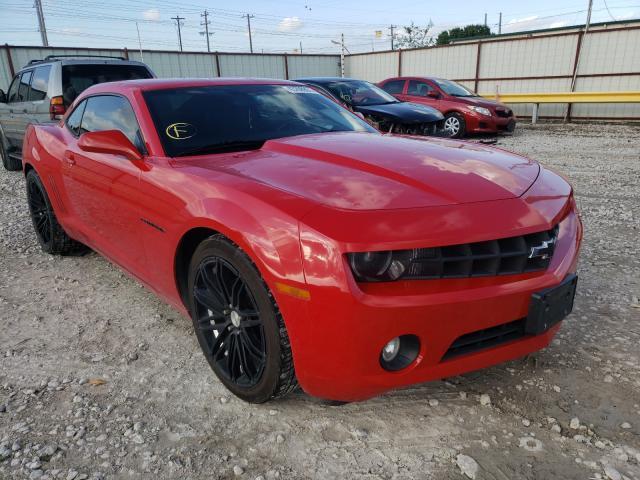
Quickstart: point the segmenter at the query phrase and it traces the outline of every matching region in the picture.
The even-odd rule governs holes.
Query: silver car
[[[4,167],[8,170],[21,170],[21,151],[24,134],[28,125],[57,121],[80,93],[90,86],[99,83],[114,81],[154,78],[154,73],[144,63],[129,61],[119,57],[83,56],[49,56],[42,60],[33,60],[15,75],[6,94],[0,89],[0,154]]]

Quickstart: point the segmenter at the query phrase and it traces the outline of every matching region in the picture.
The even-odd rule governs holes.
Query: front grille
[[[518,320],[508,323],[462,335],[455,340],[442,358],[442,361],[449,360],[458,356],[475,352],[500,345],[511,341],[519,339],[525,336],[525,327],[526,317]]]
[[[510,109],[496,108],[495,111],[497,116],[505,118],[508,118],[512,116],[512,112]]]
[[[476,277],[515,274],[544,270],[548,267],[553,254],[558,230],[557,225],[554,229],[530,234],[487,241],[432,248],[422,248],[411,250],[407,268],[401,278],[407,279],[427,279]]]

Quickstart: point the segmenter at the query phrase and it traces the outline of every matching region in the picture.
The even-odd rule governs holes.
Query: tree
[[[414,48],[425,47],[433,45],[433,41],[432,37],[428,35],[433,24],[430,20],[429,23],[426,27],[420,27],[412,22],[411,25],[402,27],[401,32],[397,37],[396,44],[398,48]]]
[[[459,27],[444,31],[439,34],[436,41],[436,45],[445,45],[450,43],[451,41],[468,38],[485,36],[489,36],[493,35],[488,26],[479,24],[472,24],[461,28]]]

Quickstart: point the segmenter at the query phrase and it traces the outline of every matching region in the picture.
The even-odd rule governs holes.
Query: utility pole
[[[344,40],[344,34],[341,34],[341,41],[339,42],[331,39],[331,43],[338,45],[340,45],[341,49],[340,61],[341,73],[341,77],[344,78],[345,74],[345,51],[347,51],[350,55],[351,53],[346,46]]]
[[[204,35],[206,38],[207,48],[207,52],[210,52],[210,36],[214,34],[213,33],[209,33],[209,29],[208,28],[211,23],[208,19],[209,12],[206,9],[200,16],[204,18],[204,21],[200,23],[205,28],[204,32],[200,32],[199,31],[200,35]]]
[[[398,26],[392,25],[390,25],[389,30],[390,28],[391,46],[391,50],[394,50],[394,29]]]
[[[35,0],[35,6],[37,13],[38,21],[40,34],[41,32],[42,43],[45,48],[49,46],[44,16],[41,0]]]
[[[250,46],[250,53],[253,53],[253,51],[252,36],[250,19],[255,17],[252,15],[248,14],[242,16],[244,19],[246,16],[247,20],[248,30]]]
[[[135,22],[136,26],[137,33],[139,45],[139,50],[142,63],[143,62],[144,62],[142,47],[141,38],[139,29],[138,22]]]
[[[588,5],[588,11],[585,26],[584,33],[578,49],[576,55],[575,66],[572,79],[571,86],[571,92],[575,91],[575,89],[577,78],[580,61],[581,55],[581,51],[586,39],[586,37],[590,27],[591,16],[592,12],[593,0],[589,0]]]
[[[181,29],[182,23],[181,21],[185,19],[184,17],[180,17],[178,14],[176,17],[171,17],[171,19],[175,20],[177,25],[177,29],[179,42],[179,47],[181,53],[183,50],[181,35]]]
[[[498,32],[498,34],[501,34],[502,24],[502,12],[500,12],[499,15]]]
[[[302,41],[300,41],[300,54],[301,54],[303,53],[302,48]]]
[[[486,28],[487,24],[487,14],[485,11],[484,18],[484,25]]]

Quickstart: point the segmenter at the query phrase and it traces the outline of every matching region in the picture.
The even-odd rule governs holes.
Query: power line
[[[177,30],[179,42],[179,49],[182,53],[183,49],[181,33],[181,21],[185,19],[184,17],[180,17],[179,15],[176,15],[176,17],[171,17],[171,19],[176,21],[177,26]]]

